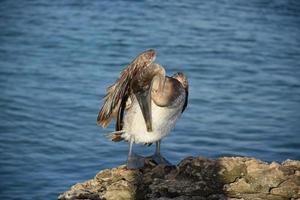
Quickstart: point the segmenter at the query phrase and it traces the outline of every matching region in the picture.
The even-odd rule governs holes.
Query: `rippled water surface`
[[[190,99],[188,108],[169,137],[163,141],[162,150],[165,156],[174,163],[189,155],[200,155],[213,158],[224,155],[254,156],[266,161],[292,159],[300,159],[300,2],[295,0],[213,1],[157,1],[153,0],[137,1],[36,1],[7,1],[0,1],[0,137],[0,199],[54,199],[73,184],[91,178],[101,169],[123,164],[127,157],[127,143],[112,143],[105,138],[105,134],[113,129],[113,125],[105,130],[95,125],[96,117],[106,87],[118,77],[120,71],[139,53],[149,48],[154,48],[158,53],[157,62],[164,65],[169,75],[179,71],[185,72],[190,80]],[[148,148],[141,146],[136,150],[146,155],[153,151],[153,147]]]

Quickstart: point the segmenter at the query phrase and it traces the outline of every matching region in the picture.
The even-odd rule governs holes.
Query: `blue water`
[[[164,65],[169,75],[179,71],[186,72],[190,82],[190,99],[188,107],[172,133],[163,141],[162,148],[163,154],[174,163],[189,155],[200,155],[213,158],[224,155],[254,156],[266,161],[292,159],[300,159],[300,2],[296,0],[212,1],[156,1],[152,0],[138,1],[78,1],[74,0],[54,1],[41,0],[21,1],[6,1],[0,2],[0,191],[0,199],[54,199],[73,184],[91,178],[101,169],[123,164],[127,157],[127,143],[112,143],[105,138],[105,133],[113,130],[113,125],[105,130],[96,125],[96,117],[106,87],[118,77],[120,71],[139,53],[153,47],[157,52],[157,62]],[[147,148],[140,145],[136,150],[146,155],[151,153],[154,147]]]

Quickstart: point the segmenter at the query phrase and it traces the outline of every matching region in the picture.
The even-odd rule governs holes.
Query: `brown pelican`
[[[122,71],[119,79],[107,89],[107,93],[104,99],[103,105],[99,112],[97,119],[97,123],[103,127],[107,127],[112,119],[116,119],[116,131],[110,134],[111,141],[118,141],[125,140],[129,142],[129,151],[127,165],[128,169],[139,168],[144,165],[144,158],[138,155],[133,153],[133,143],[142,143],[147,144],[156,143],[156,151],[152,158],[157,164],[162,164],[171,165],[160,153],[160,145],[161,139],[168,135],[170,131],[174,126],[177,120],[185,109],[188,101],[188,81],[184,74],[179,72],[171,77],[166,76],[165,70],[161,65],[154,63],[156,56],[155,50],[150,49],[140,54]]]

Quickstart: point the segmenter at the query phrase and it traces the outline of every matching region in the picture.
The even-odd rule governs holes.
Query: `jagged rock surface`
[[[201,157],[188,157],[180,162],[177,166],[171,167],[160,165],[155,165],[152,161],[147,160],[146,165],[143,169],[137,170],[129,170],[124,166],[120,166],[116,168],[100,171],[93,179],[72,186],[71,190],[64,193],[59,196],[58,200],[74,200],[78,199],[93,200],[125,200],[129,199],[190,200],[213,200],[226,199],[236,200],[240,199],[251,200],[293,200],[300,199],[300,161],[288,160],[280,164],[273,162],[270,164],[252,158],[240,157],[225,157],[214,160]]]

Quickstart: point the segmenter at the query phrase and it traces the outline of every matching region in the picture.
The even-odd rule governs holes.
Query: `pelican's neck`
[[[154,102],[156,105],[161,106],[165,106],[167,105],[166,90],[166,84],[167,78],[164,76],[160,75],[156,75],[153,80],[152,85],[151,94],[151,98]]]
[[[162,70],[158,71],[154,77],[153,77],[151,85],[151,89],[154,94],[152,95],[159,95],[163,93],[165,85],[166,79],[164,71],[160,71]]]

